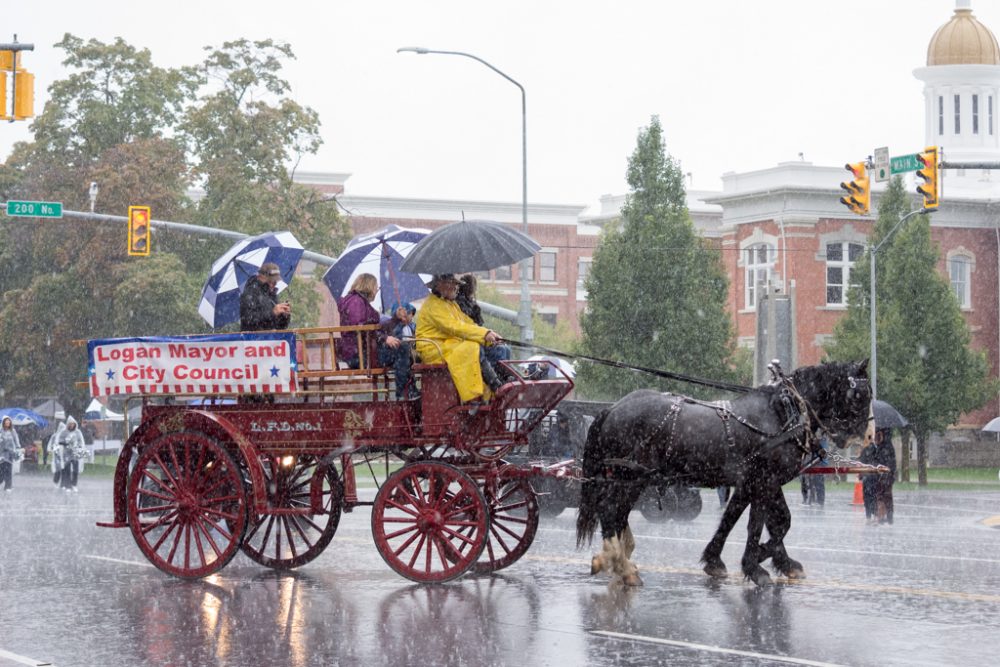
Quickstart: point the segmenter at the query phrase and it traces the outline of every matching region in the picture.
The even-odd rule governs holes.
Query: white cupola
[[[957,0],[953,17],[935,32],[928,46],[926,67],[915,69],[914,76],[924,82],[925,112],[925,145],[942,147],[946,161],[1000,161],[1000,47],[994,34],[973,16],[970,0]]]

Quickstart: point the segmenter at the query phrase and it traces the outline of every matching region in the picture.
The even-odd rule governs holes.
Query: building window
[[[939,96],[938,101],[938,115],[939,135],[943,135],[944,131],[944,117],[943,96]]]
[[[512,266],[502,266],[495,269],[494,276],[496,281],[512,281]]]
[[[540,319],[545,322],[549,325],[554,327],[557,323],[557,313],[537,313]]]
[[[539,252],[539,276],[540,282],[556,282],[556,252]]]
[[[482,280],[490,280],[490,271],[477,271],[472,273],[477,279]]]
[[[990,135],[994,135],[993,108],[993,102],[994,98],[991,94],[988,98],[988,132]]]
[[[956,135],[960,134],[960,95],[954,95],[954,132]]]
[[[842,306],[847,304],[847,295],[849,288],[852,284],[850,278],[854,263],[862,254],[865,248],[861,243],[839,242],[826,244],[827,306]]]
[[[979,115],[978,94],[972,94],[972,134],[979,134]]]
[[[948,260],[948,264],[951,286],[955,293],[961,308],[966,309],[971,308],[971,271],[972,263],[969,257],[962,255],[956,255]]]
[[[772,245],[765,243],[760,243],[745,248],[745,303],[747,309],[755,309],[760,296],[770,280],[776,257],[776,250]]]
[[[577,290],[585,290],[586,280],[589,274],[591,268],[592,260],[591,258],[578,258],[578,273],[576,283]]]

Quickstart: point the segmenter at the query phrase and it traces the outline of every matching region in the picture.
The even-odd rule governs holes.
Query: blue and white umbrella
[[[13,426],[25,426],[33,424],[41,428],[47,427],[48,423],[46,419],[34,411],[22,408],[4,408],[0,410],[0,422],[5,417],[10,417]]]
[[[213,327],[219,327],[240,320],[240,295],[247,280],[258,273],[260,266],[267,262],[272,262],[278,265],[281,275],[277,288],[279,292],[287,287],[305,250],[291,233],[287,232],[271,232],[240,240],[212,264],[210,276],[204,286],[198,310],[201,316]]]
[[[355,237],[323,276],[323,280],[335,298],[346,295],[357,277],[365,272],[375,275],[379,283],[379,291],[375,299],[376,306],[384,313],[394,303],[403,303],[418,300],[428,295],[429,291],[425,283],[431,277],[400,271],[400,266],[416,244],[432,232],[428,229],[399,227],[395,225],[390,225],[377,231]]]

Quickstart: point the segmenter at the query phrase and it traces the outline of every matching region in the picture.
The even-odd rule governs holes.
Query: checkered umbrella
[[[281,273],[281,279],[276,286],[279,292],[285,289],[293,276],[304,249],[291,232],[271,232],[240,240],[222,256],[213,263],[210,275],[204,286],[198,312],[212,326],[216,328],[240,320],[240,296],[247,279],[257,274],[261,265],[269,261],[277,264]]]
[[[323,276],[323,280],[335,298],[347,295],[356,277],[366,272],[377,277],[380,288],[374,301],[381,312],[386,312],[393,303],[403,303],[418,300],[428,295],[429,291],[425,284],[430,277],[401,271],[401,264],[419,241],[431,234],[430,229],[398,227],[394,224],[373,232],[355,237]]]

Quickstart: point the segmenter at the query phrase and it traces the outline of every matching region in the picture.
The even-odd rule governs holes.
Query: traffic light
[[[20,51],[12,50],[0,50],[0,120],[24,120],[34,116],[34,75],[22,69]],[[13,81],[13,102],[14,108],[11,114],[8,108],[7,91],[8,71]],[[12,48],[22,46],[17,44],[10,45],[0,45]]]
[[[33,108],[34,106],[34,74],[20,70],[15,73],[14,86],[15,90],[14,95],[14,120],[24,120],[34,116]]]
[[[923,196],[923,209],[928,210],[938,209],[940,189],[940,178],[938,146],[925,147],[923,152],[918,153],[917,158],[923,166],[917,172],[917,177],[924,181],[916,188],[917,192]]]
[[[127,242],[128,256],[148,256],[150,252],[150,207],[144,206],[130,206],[128,210],[128,238]]]
[[[870,183],[865,162],[847,163],[844,168],[851,172],[854,178],[850,181],[839,184],[848,194],[841,198],[840,202],[846,205],[853,212],[860,215],[868,215],[870,210]]]

